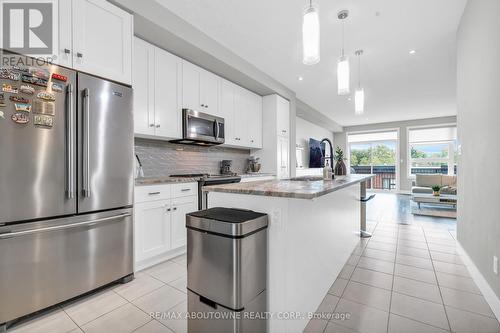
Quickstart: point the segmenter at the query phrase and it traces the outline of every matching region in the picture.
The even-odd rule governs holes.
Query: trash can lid
[[[187,214],[186,223],[186,227],[223,235],[241,237],[253,233],[262,229],[267,228],[268,222],[267,214],[248,210],[232,208],[215,207],[205,210],[203,210]]]

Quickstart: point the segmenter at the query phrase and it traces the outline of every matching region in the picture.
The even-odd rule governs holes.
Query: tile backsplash
[[[172,174],[203,173],[216,174],[220,174],[220,160],[233,160],[232,171],[238,173],[245,173],[247,166],[247,160],[250,156],[250,150],[237,149],[218,146],[206,147],[176,144],[162,141],[135,138],[135,152],[141,160],[143,167],[145,177],[157,177],[168,176]]]

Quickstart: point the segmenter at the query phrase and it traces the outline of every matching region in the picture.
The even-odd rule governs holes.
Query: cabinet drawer
[[[179,183],[177,184],[172,184],[172,189],[171,194],[172,192],[172,198],[197,195],[198,193],[198,183]]]
[[[143,186],[135,186],[135,203],[153,201],[158,200],[171,199],[171,189],[172,185],[147,185]]]

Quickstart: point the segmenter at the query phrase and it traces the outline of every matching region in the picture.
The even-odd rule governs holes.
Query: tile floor
[[[182,319],[161,318],[157,320],[150,317],[150,312],[186,313],[187,307],[186,280],[187,276],[186,263],[186,256],[184,255],[137,273],[134,280],[130,283],[113,285],[93,294],[44,312],[38,316],[27,321],[15,325],[8,329],[7,333],[64,333],[68,332],[75,333],[79,332],[94,333],[127,333],[131,332],[144,333],[180,333],[187,332],[187,321]]]
[[[334,318],[330,321],[319,319],[311,321],[304,332],[312,333],[318,332],[333,333],[356,332],[413,333],[440,332],[473,333],[500,332],[500,325],[467,271],[455,249],[456,225],[455,220],[412,216],[408,196],[389,194],[377,194],[377,198],[368,203],[368,227],[373,231],[373,238],[366,240],[361,240],[321,304],[317,312],[344,314],[350,314],[349,319]],[[13,326],[7,331],[16,333],[33,332],[54,333],[77,332],[125,332],[160,332],[187,332],[186,321],[181,319],[151,318],[149,312],[183,313],[187,311],[186,278],[186,256],[181,256],[135,274],[137,278],[126,285],[115,285],[91,295],[42,313],[36,317]]]
[[[313,319],[306,328],[305,333],[345,333],[349,332],[374,333],[432,333],[437,332],[474,333],[500,332],[500,325],[484,298],[470,276],[455,248],[455,227],[447,219],[442,225],[428,221],[412,220],[410,224],[401,224],[394,221],[377,221],[371,220],[368,224],[373,233],[372,238],[360,241],[337,279],[333,284],[317,311],[318,314],[325,314],[329,319]],[[351,315],[348,319],[340,316]]]

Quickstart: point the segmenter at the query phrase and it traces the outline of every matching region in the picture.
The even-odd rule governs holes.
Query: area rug
[[[411,205],[411,210],[412,214],[419,215],[427,216],[440,217],[451,218],[456,219],[457,215],[456,209],[446,206],[435,205],[429,204],[421,204],[420,209],[416,203],[412,202]]]

